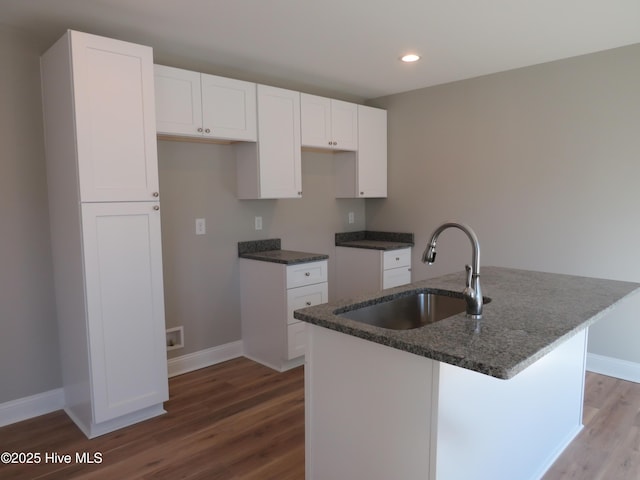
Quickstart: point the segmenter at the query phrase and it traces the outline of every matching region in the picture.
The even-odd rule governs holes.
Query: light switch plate
[[[260,216],[256,216],[255,219],[255,230],[262,230],[262,217]]]

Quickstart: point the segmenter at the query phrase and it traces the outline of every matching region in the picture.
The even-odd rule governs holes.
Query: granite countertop
[[[370,249],[381,250],[393,250],[411,247],[414,245],[414,235],[410,233],[382,232],[371,231],[359,231],[355,232],[335,233],[335,245],[345,247]]]
[[[347,311],[429,289],[461,292],[465,282],[465,273],[461,272],[421,281],[373,294],[296,310],[293,316],[300,320],[398,349],[502,379],[509,379],[554,349],[566,339],[600,319],[621,300],[640,290],[640,284],[635,283],[494,267],[482,267],[481,272],[481,284],[484,296],[491,298],[491,302],[483,306],[483,319],[474,321],[462,313],[423,327],[411,330],[390,330],[361,323],[338,315]]]
[[[290,265],[325,260],[329,258],[327,254],[321,254],[304,252],[287,250],[281,250],[281,239],[267,239],[254,241],[238,242],[238,256],[242,258]]]

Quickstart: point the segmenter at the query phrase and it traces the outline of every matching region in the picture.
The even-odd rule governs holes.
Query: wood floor
[[[302,367],[280,374],[242,358],[170,379],[170,400],[165,404],[168,414],[88,441],[61,411],[0,428],[0,451],[41,453],[41,463],[37,465],[0,465],[0,479],[113,479],[304,480],[304,393]],[[640,385],[594,374],[587,374],[584,416],[585,428],[545,476],[543,480],[640,480]],[[45,453],[71,454],[71,464],[45,464]],[[91,458],[102,459],[100,464],[78,464],[74,456],[85,452]]]

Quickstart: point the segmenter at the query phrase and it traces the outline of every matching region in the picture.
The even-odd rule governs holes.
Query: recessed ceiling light
[[[420,59],[420,56],[416,54],[408,54],[403,56],[402,55],[401,60],[404,62],[409,63],[417,61]]]

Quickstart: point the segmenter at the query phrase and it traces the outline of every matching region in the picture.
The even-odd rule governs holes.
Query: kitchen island
[[[461,291],[465,274],[453,274],[335,303],[297,310],[293,316],[309,323],[305,375],[307,479],[423,479],[436,480],[505,479],[539,479],[582,427],[582,413],[587,327],[607,314],[619,302],[637,292],[640,284],[485,266],[481,274],[484,295],[491,298],[481,320],[472,320],[462,313],[414,330],[388,330],[342,317],[340,313],[424,290]]]

